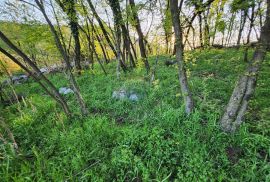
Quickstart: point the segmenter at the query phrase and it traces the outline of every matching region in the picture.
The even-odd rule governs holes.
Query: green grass
[[[174,180],[181,181],[270,181],[270,138],[270,99],[270,57],[266,60],[260,73],[254,98],[252,99],[246,121],[236,134],[230,135],[220,131],[218,121],[229,98],[238,76],[242,73],[246,66],[242,61],[243,51],[231,50],[215,50],[195,51],[186,54],[190,87],[196,102],[196,108],[193,114],[189,116],[184,115],[183,102],[177,77],[177,66],[164,67],[164,61],[169,58],[165,56],[159,56],[156,79],[152,86],[144,79],[145,72],[140,63],[138,69],[126,74],[122,73],[120,81],[116,79],[115,64],[106,65],[109,75],[105,77],[97,64],[94,72],[87,71],[77,78],[83,96],[91,113],[88,117],[81,117],[74,96],[65,96],[74,114],[73,119],[67,119],[61,110],[37,84],[32,82],[15,87],[17,91],[26,95],[26,106],[22,105],[19,112],[17,104],[0,110],[14,134],[19,147],[19,153],[15,154],[9,145],[0,144],[0,181],[62,181],[66,180],[77,181],[166,181]],[[142,96],[140,102],[118,101],[111,98],[112,92],[123,87],[135,90]],[[61,74],[48,76],[59,87],[68,85]],[[151,57],[150,62],[154,65],[155,57]]]

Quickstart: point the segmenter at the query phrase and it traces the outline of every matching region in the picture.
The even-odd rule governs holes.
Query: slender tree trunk
[[[179,14],[178,5],[178,0],[170,0],[170,6],[172,17],[173,27],[174,25],[175,38],[176,44],[175,42],[176,50],[176,57],[178,66],[179,80],[183,97],[184,97],[185,107],[186,113],[189,114],[192,112],[194,105],[191,92],[190,91],[188,85],[187,78],[186,74],[184,61],[183,54],[182,35],[182,30],[180,24]]]
[[[33,78],[46,92],[47,93],[61,105],[65,113],[69,116],[71,115],[69,108],[66,102],[62,96],[59,93],[55,86],[41,73],[39,69],[29,58],[26,54],[25,54],[10,41],[0,30],[0,38],[13,50],[21,57],[24,59],[24,60],[28,65],[30,67],[34,70],[34,72],[29,69],[17,59],[6,51],[0,47],[0,52],[1,52],[22,68],[24,70],[31,76],[33,77]]]
[[[92,49],[96,57],[98,62],[99,62],[99,64],[101,67],[105,75],[107,75],[107,73],[101,61],[100,60],[95,47],[94,43],[89,45],[92,46]],[[101,41],[96,30],[95,29],[93,22],[93,21],[90,22],[91,24],[92,29],[95,33],[98,41],[101,42]],[[107,60],[105,51],[102,46],[102,50],[102,51],[104,55],[105,59],[106,60]],[[103,46],[101,44],[99,45]]]
[[[82,70],[81,63],[81,50],[79,36],[79,29],[77,13],[75,9],[75,0],[56,0],[56,1],[62,9],[67,15],[68,16],[71,33],[74,40],[75,46],[75,64],[77,71],[78,69],[79,74],[81,74],[81,68]]]
[[[123,64],[121,57],[121,18],[119,14],[120,13],[120,9],[118,0],[109,0],[110,6],[113,12],[114,19],[115,33],[116,41],[116,45],[117,57],[118,63],[116,71],[117,78],[119,79],[120,75],[119,65]]]
[[[263,25],[263,16],[261,15],[263,15],[262,11],[262,7],[261,6],[263,1],[260,1],[258,5],[258,11],[257,9],[259,17],[259,23],[261,29]]]
[[[242,37],[242,33],[245,25],[247,15],[247,11],[246,10],[242,10],[241,13],[241,20],[239,30],[237,42],[237,46],[241,45],[240,44],[240,43]]]
[[[172,33],[167,30],[171,28],[170,26],[170,28],[166,26],[168,26],[168,25],[166,21],[167,21],[167,17],[166,15],[167,11],[171,11],[169,9],[170,5],[169,7],[169,0],[166,0],[166,8],[163,12],[161,0],[159,0],[160,11],[161,15],[162,26],[163,26],[165,36],[166,50],[166,54],[170,54],[170,34]]]
[[[253,26],[254,26],[255,14],[255,6],[256,5],[252,6],[252,10],[250,20],[250,25],[248,34],[247,39],[246,45],[247,44],[251,43],[250,42],[250,38]]]
[[[204,21],[204,45],[205,47],[209,47],[210,45],[210,28],[208,24],[208,20],[207,20],[209,13],[209,7],[206,14],[205,12],[203,17]]]
[[[36,3],[39,8],[49,26],[50,29],[52,33],[57,47],[64,60],[66,65],[67,71],[66,71],[68,79],[73,90],[77,99],[77,101],[80,107],[82,114],[83,115],[87,115],[88,113],[85,103],[81,94],[78,86],[73,74],[72,73],[71,66],[70,62],[69,57],[62,44],[61,43],[60,39],[52,23],[48,17],[46,13],[43,5],[43,1],[35,0]]]
[[[99,35],[94,26],[93,24],[93,30],[96,36],[97,41],[98,41],[102,51],[102,53],[106,63],[108,64],[109,62],[109,60],[106,53],[106,48],[105,48]]]
[[[92,44],[94,48],[95,47],[94,42],[94,37],[93,37],[93,41],[91,43],[90,32],[89,25],[90,22],[93,31],[92,32],[93,35],[95,34],[98,42],[99,42],[99,44],[102,50],[103,56],[106,62],[106,63],[110,63],[109,62],[106,52],[105,48],[101,39],[98,32],[95,27],[93,21],[94,20],[89,18],[86,8],[83,3],[82,1],[82,4],[81,4],[86,17],[86,23],[87,33],[80,25],[80,29],[84,32],[87,37],[88,41],[88,45],[89,49],[93,50],[92,52],[95,54],[96,50],[94,50],[90,47],[92,47]],[[89,23],[87,22],[89,21]]]
[[[228,29],[228,33],[226,43],[224,43],[228,46],[230,42],[232,34],[234,23],[235,18],[236,14],[234,13],[233,13],[231,18],[230,21]]]
[[[230,99],[223,116],[220,121],[221,127],[223,131],[228,132],[234,132],[240,126],[244,119],[245,114],[248,106],[248,103],[254,92],[256,85],[257,76],[260,68],[264,59],[266,55],[267,47],[270,42],[270,0],[267,0],[267,14],[265,23],[261,31],[261,36],[259,42],[255,51],[253,55],[253,59],[250,62],[248,67],[243,75],[239,79],[235,87]]]
[[[250,38],[252,30],[254,26],[255,14],[255,5],[253,5],[252,8],[250,20],[250,25],[248,34],[247,39],[246,45],[244,53],[244,61],[247,62],[248,60],[248,50],[250,46],[249,44],[250,42]]]
[[[131,49],[133,53],[133,56],[134,60],[133,58],[134,64],[137,59],[137,55],[136,50],[133,44],[129,33],[128,36],[130,43]]]
[[[3,91],[3,89],[1,85],[0,88],[0,102],[3,103],[5,102]]]
[[[121,13],[119,1],[117,0],[109,0],[109,3],[113,13],[115,28],[116,41],[117,53],[117,58],[119,62],[119,64],[125,72],[127,70],[126,66],[123,62],[122,58],[121,57],[121,29],[123,21]],[[118,76],[120,72],[117,72]]]
[[[200,46],[202,49],[204,46],[203,39],[202,24],[202,17],[201,13],[198,14],[199,24],[199,32]]]
[[[142,32],[139,19],[136,11],[135,6],[134,0],[129,0],[130,4],[133,17],[133,18],[135,22],[135,27],[139,37],[139,44],[141,56],[145,65],[145,67],[147,71],[148,73],[150,69],[149,61],[148,63],[146,52],[144,41],[144,36]]]
[[[90,31],[88,27],[87,29],[88,32],[86,32],[80,25],[80,28],[85,35],[86,35],[88,42],[88,46],[89,48],[87,49],[91,49],[97,60],[103,71],[106,76],[107,74],[107,73],[96,51],[96,49],[94,43],[91,42]],[[92,30],[95,31],[95,30],[92,20],[91,22]],[[104,52],[105,56],[107,55]],[[99,38],[98,41],[100,41]],[[88,26],[88,22],[87,25]]]
[[[126,49],[126,56],[128,59],[128,56],[134,68],[135,67],[136,67],[133,56],[132,57],[131,48],[132,44],[130,39],[128,30],[127,29],[123,23],[121,26],[122,32],[124,43],[124,49],[122,50]],[[123,53],[125,52],[124,50]]]
[[[106,40],[113,52],[116,57],[117,57],[117,52],[113,45],[113,44],[106,29],[105,28],[101,19],[97,13],[94,6],[93,7],[93,2],[92,4],[91,0],[87,0],[87,1],[92,12],[94,16],[98,22],[99,25],[101,29]]]

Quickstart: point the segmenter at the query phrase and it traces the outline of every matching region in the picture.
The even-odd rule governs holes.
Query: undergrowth
[[[86,70],[77,80],[90,112],[89,117],[80,117],[80,112],[73,95],[65,96],[74,114],[71,119],[67,119],[57,104],[33,81],[16,86],[16,91],[26,96],[25,103],[17,104],[4,108],[0,108],[1,114],[9,125],[19,146],[19,150],[15,152],[9,144],[0,143],[0,181],[170,181],[174,180],[181,181],[270,181],[270,138],[270,104],[269,99],[270,87],[269,56],[266,60],[260,73],[255,94],[251,102],[246,121],[241,127],[238,132],[232,135],[224,133],[220,130],[218,122],[225,106],[228,101],[236,80],[243,71],[247,64],[243,62],[243,52],[238,50],[230,49],[228,50],[215,50],[195,51],[186,53],[187,72],[190,86],[196,102],[196,109],[189,117],[184,114],[183,102],[177,77],[177,66],[165,67],[164,62],[169,56],[158,56],[158,62],[156,79],[151,86],[145,76],[145,70],[140,68],[142,64],[138,64],[139,68],[126,74],[122,73],[120,81],[116,79],[115,64],[110,64],[105,66],[110,75],[104,76],[97,64],[94,71]],[[121,88],[131,89],[140,95],[138,102],[131,102],[127,100],[119,101],[112,98],[112,92]],[[57,87],[68,86],[62,74],[48,75]],[[156,57],[150,57],[150,63],[154,64]]]

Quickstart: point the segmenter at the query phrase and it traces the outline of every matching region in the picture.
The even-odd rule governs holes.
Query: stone
[[[119,89],[121,90],[115,91],[113,92],[112,97],[112,98],[122,100],[128,98],[126,90],[122,89]]]
[[[71,89],[66,87],[62,87],[60,88],[59,89],[59,93],[65,95],[72,93],[73,95],[74,91]]]
[[[28,76],[23,74],[22,75],[14,76],[12,76],[11,81],[12,79],[12,83],[16,84],[20,84],[28,80]]]
[[[28,80],[28,76],[26,75],[20,75],[19,78],[21,80],[26,80],[24,81]]]
[[[135,102],[139,101],[139,97],[137,93],[131,90],[132,91],[128,91],[124,89],[120,89],[120,90],[113,91],[112,96],[112,98],[119,100],[122,100],[127,99],[131,101],[135,101]]]
[[[136,101],[136,103],[139,99],[139,96],[138,98],[137,94],[134,93],[130,95],[129,98],[130,101]]]
[[[42,73],[48,73],[49,72],[48,68],[44,67],[45,68],[41,68],[40,71]]]

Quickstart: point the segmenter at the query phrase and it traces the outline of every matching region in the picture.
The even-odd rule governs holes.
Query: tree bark
[[[5,50],[4,49],[0,47],[0,52],[1,52],[22,68],[24,70],[31,76],[33,77],[33,78],[45,91],[47,93],[58,103],[61,105],[65,113],[69,116],[71,115],[69,108],[66,102],[62,96],[59,93],[55,86],[41,73],[39,68],[31,61],[29,57],[25,54],[10,41],[0,30],[0,38],[14,51],[27,63],[29,67],[31,67],[34,71],[34,72],[29,69],[17,59]]]
[[[92,0],[87,0],[87,1],[92,12],[94,16],[98,22],[99,25],[101,29],[106,40],[113,52],[116,57],[117,57],[117,52],[113,45],[113,44],[110,38],[106,29],[105,28],[101,19],[97,13],[94,6],[93,5],[91,1]]]
[[[182,33],[182,29],[180,25],[179,13],[178,6],[178,0],[170,0],[170,6],[172,17],[173,27],[174,25],[175,38],[176,44],[175,42],[176,52],[176,56],[178,67],[179,80],[181,89],[185,104],[185,110],[187,114],[190,114],[192,112],[194,105],[191,92],[190,91],[188,85],[183,56],[183,52]]]
[[[204,46],[203,39],[202,24],[202,17],[201,13],[198,14],[199,24],[199,32],[200,46],[202,49]]]
[[[148,73],[150,69],[149,61],[148,63],[146,52],[144,41],[144,36],[141,29],[140,21],[137,14],[135,7],[135,5],[134,0],[129,0],[131,8],[133,18],[135,22],[135,25],[134,25],[138,34],[139,38],[139,44],[141,56],[145,65],[145,67],[147,71]]]
[[[67,14],[69,21],[70,28],[72,36],[74,40],[75,48],[75,64],[77,71],[78,69],[79,74],[81,74],[81,68],[82,70],[81,63],[81,50],[79,36],[79,29],[77,13],[75,9],[75,1],[73,0],[56,0],[56,1],[64,12]]]
[[[268,44],[269,46],[270,40],[270,0],[267,0],[267,13],[265,23],[261,30],[261,36],[259,42],[251,60],[245,72],[239,79],[235,87],[228,104],[224,113],[220,121],[221,129],[226,132],[235,132],[238,127],[240,126],[244,119],[245,114],[248,106],[248,103],[254,92],[256,85],[257,76],[263,61],[266,55],[267,49]]]
[[[209,47],[210,45],[210,29],[207,18],[208,18],[209,12],[209,7],[207,10],[207,13],[204,12],[203,16],[204,22],[204,45],[205,47]]]
[[[233,13],[230,19],[229,27],[228,28],[228,32],[227,39],[225,44],[226,44],[228,47],[231,39],[234,23],[235,17],[236,17],[236,13]]]
[[[121,28],[123,19],[122,18],[120,7],[119,1],[117,0],[109,0],[109,4],[112,10],[114,19],[115,30],[116,40],[117,54],[117,58],[119,62],[119,64],[125,72],[127,70],[126,66],[121,58]],[[117,74],[119,77],[119,71],[118,69]]]
[[[237,46],[241,45],[240,44],[240,43],[242,37],[242,33],[245,25],[247,15],[247,11],[246,10],[242,10],[241,13],[241,20],[239,30],[237,42]]]
[[[52,23],[48,17],[45,11],[45,9],[43,5],[43,1],[35,0],[36,3],[39,8],[45,19],[48,24],[53,36],[57,47],[65,62],[67,70],[66,71],[68,79],[77,99],[77,101],[80,107],[82,115],[87,115],[88,113],[85,103],[81,94],[78,86],[73,74],[72,73],[72,68],[70,62],[69,57],[62,44],[61,43],[60,39],[58,36],[57,32],[54,27]]]
[[[252,6],[251,17],[249,18],[250,20],[250,25],[248,34],[247,39],[246,45],[247,44],[251,43],[250,42],[250,38],[253,26],[254,26],[255,16],[255,5]]]

